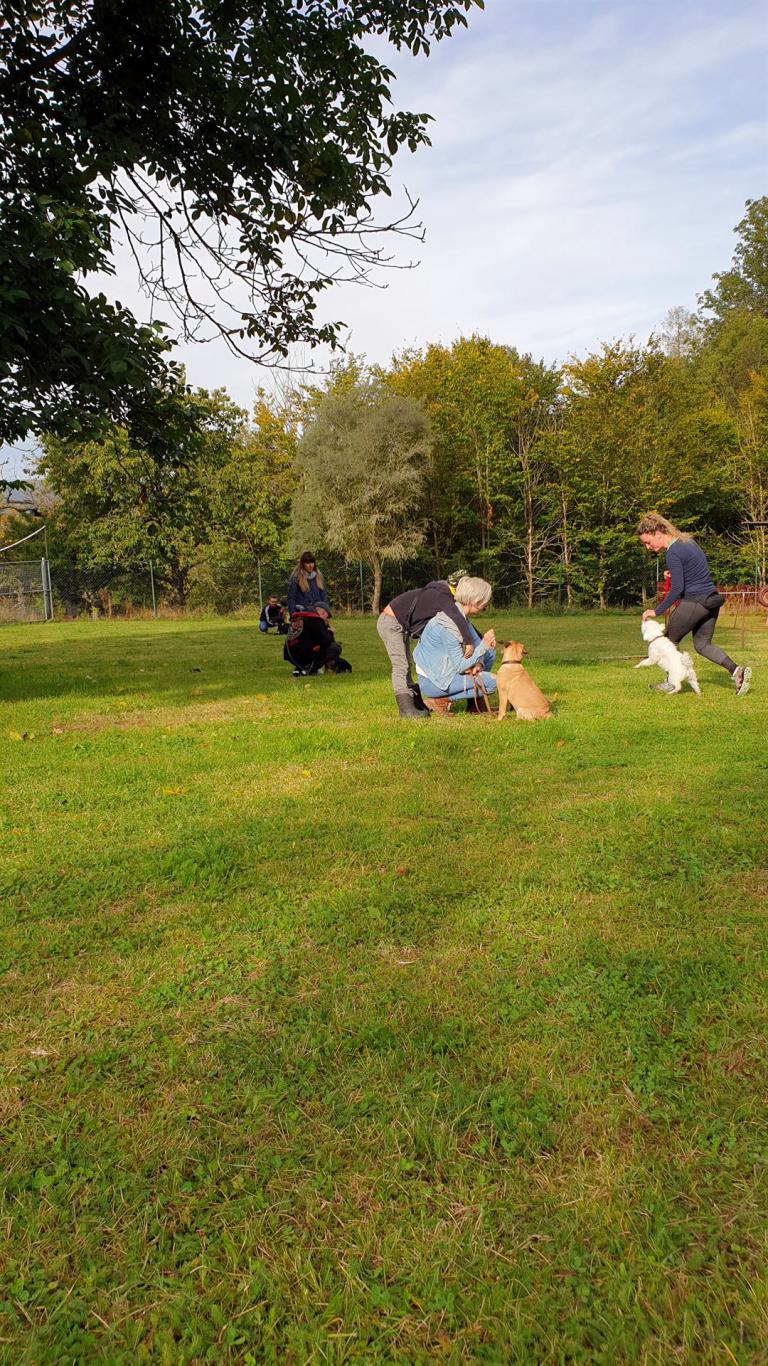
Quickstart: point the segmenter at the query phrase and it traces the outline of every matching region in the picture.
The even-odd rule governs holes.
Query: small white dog
[[[696,695],[701,695],[699,685],[690,654],[680,651],[676,645],[665,636],[663,626],[656,620],[649,618],[641,623],[641,635],[648,644],[648,656],[634,667],[641,668],[657,665],[667,674],[666,684],[656,685],[660,690],[672,694],[681,692],[683,682],[687,681]]]

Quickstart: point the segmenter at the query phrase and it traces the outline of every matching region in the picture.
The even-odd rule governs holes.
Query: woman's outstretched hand
[[[495,631],[491,628],[482,636],[483,643],[490,648],[495,648],[496,642]]]
[[[641,620],[644,621],[655,617],[656,613],[653,609],[649,609],[643,612]]]

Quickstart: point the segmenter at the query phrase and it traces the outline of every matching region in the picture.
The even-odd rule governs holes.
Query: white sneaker
[[[737,696],[743,696],[748,693],[750,686],[752,671],[751,666],[738,666],[733,675],[733,679]]]

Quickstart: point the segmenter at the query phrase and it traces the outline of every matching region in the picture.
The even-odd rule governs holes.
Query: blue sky
[[[744,202],[768,190],[768,7],[765,3],[673,0],[491,0],[465,34],[439,47],[427,63],[400,65],[400,97],[435,114],[433,148],[397,165],[411,192],[419,195],[428,237],[418,272],[394,279],[385,295],[343,299],[354,345],[379,359],[404,342],[446,341],[474,329],[553,360],[592,348],[605,338],[632,333],[644,337],[678,304],[693,308],[714,271],[728,267]]]
[[[745,201],[768,191],[768,0],[487,0],[486,10],[472,15],[469,28],[436,47],[428,60],[394,56],[397,104],[433,113],[432,148],[398,157],[393,177],[395,207],[403,184],[417,198],[427,237],[417,270],[387,273],[385,290],[339,287],[326,301],[327,316],[348,321],[352,349],[383,362],[396,350],[477,331],[552,361],[583,353],[617,336],[647,337],[674,305],[692,308],[714,272],[728,267]],[[192,384],[225,387],[244,405],[269,377],[216,344],[180,348]],[[127,262],[122,262],[110,292],[146,315]],[[399,244],[400,260],[408,260],[407,244]]]

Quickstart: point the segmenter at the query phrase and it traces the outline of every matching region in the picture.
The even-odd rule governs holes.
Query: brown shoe
[[[495,716],[497,711],[490,703],[486,703],[485,698],[479,699],[472,697],[468,699],[466,706],[466,714],[470,715]]]
[[[433,698],[422,694],[423,700],[429,710],[441,715],[446,715],[450,714],[451,702],[450,698]]]

